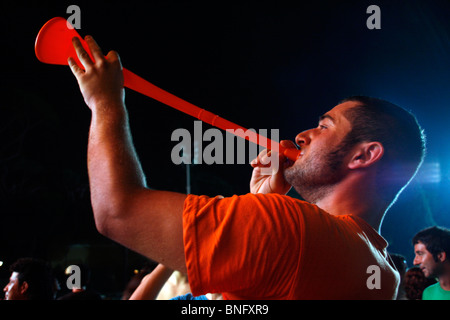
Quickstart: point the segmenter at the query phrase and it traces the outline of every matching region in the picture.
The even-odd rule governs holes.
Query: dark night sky
[[[86,162],[86,152],[90,113],[84,103],[75,80],[68,67],[41,64],[34,55],[34,39],[44,23],[55,16],[69,17],[65,8],[76,3],[81,9],[81,35],[92,34],[105,52],[113,49],[119,52],[124,66],[156,85],[190,102],[247,128],[262,129],[280,129],[280,139],[293,139],[297,133],[316,125],[318,116],[349,95],[362,94],[384,98],[411,110],[416,114],[428,137],[428,156],[422,169],[385,219],[381,234],[390,242],[390,251],[403,254],[412,266],[411,237],[419,230],[434,224],[450,227],[449,206],[450,95],[450,1],[321,1],[278,4],[195,2],[151,1],[146,2],[122,1],[58,2],[44,1],[25,5],[10,1],[1,3],[2,54],[0,120],[0,258],[6,265],[21,256],[32,256],[67,262],[68,248],[76,244],[91,245],[89,261],[92,265],[117,264],[120,268],[134,268],[132,254],[99,235],[95,229],[90,206]],[[171,141],[171,133],[178,128],[193,129],[195,119],[127,89],[126,98],[134,140],[151,188],[185,192],[185,167],[171,164],[170,153],[176,142]],[[192,193],[228,195],[247,193],[251,172],[250,165],[196,165],[192,167]],[[375,3],[381,8],[381,30],[368,30],[366,7]],[[118,255],[94,259],[93,253],[107,250]]]

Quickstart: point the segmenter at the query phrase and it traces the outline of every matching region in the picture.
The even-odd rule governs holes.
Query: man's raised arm
[[[183,205],[186,195],[177,193],[151,190],[147,188],[145,176],[133,145],[124,98],[122,67],[118,54],[112,50],[105,58],[92,37],[87,35],[86,39],[95,61],[91,60],[78,39],[74,38],[73,43],[79,58],[85,70],[78,66],[73,59],[69,57],[69,65],[78,82],[82,94],[86,103],[92,112],[88,146],[88,169],[92,204],[96,226],[100,233],[149,258],[181,272],[186,272],[183,241],[182,218]]]

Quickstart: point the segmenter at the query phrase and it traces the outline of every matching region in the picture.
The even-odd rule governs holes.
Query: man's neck
[[[364,220],[374,228],[378,232],[380,231],[382,220],[387,207],[386,203],[379,198],[374,192],[367,187],[361,187],[361,185],[355,184],[340,184],[334,188],[334,190],[324,197],[316,202],[315,204],[332,215],[351,215],[356,216]]]
[[[344,215],[351,215],[356,216],[362,219],[368,223],[372,228],[378,232],[380,231],[382,220],[384,215],[381,210],[377,211],[378,210],[371,210],[363,208],[358,208],[354,206],[348,206],[342,203],[339,205],[334,205],[333,202],[328,203],[321,201],[315,204],[330,214],[335,216]]]
[[[444,274],[440,276],[439,277],[439,283],[442,289],[447,290],[445,291],[450,291],[450,264],[449,262],[445,262],[447,263]]]

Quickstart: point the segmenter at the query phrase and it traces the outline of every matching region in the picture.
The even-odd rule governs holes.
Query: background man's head
[[[11,273],[10,280],[4,289],[6,300],[53,300],[53,285],[54,283],[52,273],[50,267],[43,261],[31,258],[21,258],[11,265],[10,269]]]
[[[414,246],[415,255],[414,264],[419,266],[427,277],[440,277],[446,269],[444,264],[450,265],[450,230],[440,227],[435,226],[433,227],[427,228],[419,232],[413,237],[412,242]]]

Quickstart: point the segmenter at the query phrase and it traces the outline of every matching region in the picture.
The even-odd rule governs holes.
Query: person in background
[[[404,278],[407,268],[408,268],[406,259],[403,255],[395,253],[390,253],[391,258],[400,276],[400,284],[398,289],[397,298],[396,300],[404,300],[406,299],[405,295],[404,284]]]
[[[422,300],[422,295],[424,290],[429,286],[436,283],[436,279],[426,278],[422,271],[419,267],[412,267],[406,271],[403,281],[403,285],[405,294],[405,300]]]
[[[158,264],[155,269],[144,277],[143,278],[139,285],[130,297],[129,300],[155,300],[159,294],[162,288],[166,283],[169,278],[172,274],[173,270],[168,268],[161,264]]]
[[[5,300],[54,300],[54,278],[50,266],[43,260],[32,258],[20,258],[10,266],[11,275],[8,283],[3,290],[5,293]]]
[[[209,294],[197,296],[193,296],[191,292],[187,277],[180,273],[178,274],[160,263],[155,269],[143,278],[139,285],[130,297],[129,300],[221,300],[222,296],[219,294]],[[170,280],[176,274],[176,279]]]
[[[434,226],[420,231],[413,237],[412,242],[414,246],[415,257],[413,263],[421,269],[427,278],[434,278],[439,279],[437,283],[426,288],[423,293],[422,298],[424,300],[450,300],[450,230],[442,227]]]
[[[143,278],[148,274],[154,270],[156,266],[155,263],[151,262],[152,261],[147,261],[139,270],[135,270],[133,275],[127,283],[122,293],[121,300],[129,300],[129,299],[134,292],[141,283]]]

